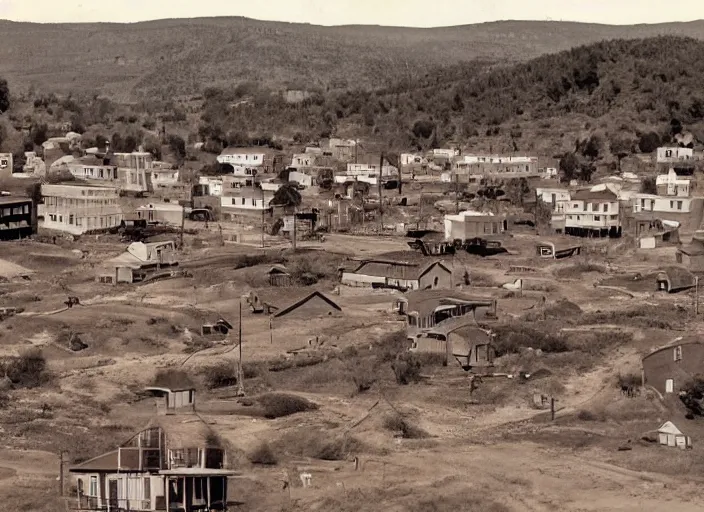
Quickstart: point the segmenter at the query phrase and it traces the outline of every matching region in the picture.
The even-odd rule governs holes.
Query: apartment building
[[[0,240],[15,240],[28,237],[32,235],[34,231],[32,212],[33,207],[32,200],[26,197],[0,196]]]
[[[119,226],[123,218],[123,213],[118,201],[119,197],[118,191],[114,188],[85,185],[65,184],[56,185],[52,184],[44,184],[41,188],[43,203],[38,206],[39,227],[60,231],[75,235],[80,235],[85,233],[103,231],[113,227]]]
[[[607,184],[601,184],[588,189],[579,190],[572,194],[570,200],[564,208],[565,221],[564,233],[568,235],[588,237],[620,237],[622,232],[619,204],[619,191]]]
[[[522,156],[478,155],[464,155],[455,158],[452,167],[454,173],[458,178],[461,176],[466,177],[462,181],[476,182],[485,179],[512,179],[540,177],[537,157]]]

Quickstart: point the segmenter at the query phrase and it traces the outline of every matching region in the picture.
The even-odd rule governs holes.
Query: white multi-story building
[[[656,186],[658,195],[685,197],[691,196],[691,180],[685,177],[678,176],[674,169],[670,169],[667,174],[658,175],[656,178]]]
[[[537,157],[521,156],[477,155],[464,155],[455,159],[453,165],[454,174],[467,176],[469,181],[474,181],[487,178],[508,179],[539,176],[538,161]]]
[[[631,206],[634,213],[640,213],[649,212],[667,214],[688,214],[692,212],[694,206],[698,200],[697,198],[683,197],[665,197],[657,195],[638,193],[630,197]]]
[[[351,177],[379,177],[380,168],[379,164],[361,163],[348,163],[347,166],[346,176]],[[385,163],[381,168],[381,177],[393,177],[398,175],[398,169],[394,166]]]
[[[217,158],[217,161],[222,164],[228,164],[234,167],[261,167],[265,165],[266,153],[260,149],[240,148],[234,148],[228,147],[223,150]]]
[[[621,235],[621,223],[619,205],[619,192],[607,184],[601,184],[588,189],[580,190],[572,194],[564,209],[565,222],[564,229],[565,234],[579,236],[607,236],[616,237]]]
[[[665,163],[686,162],[694,159],[694,152],[692,148],[674,147],[659,147],[656,152],[656,159],[657,163]]]
[[[43,204],[38,205],[39,226],[46,229],[51,229],[77,235],[89,232],[105,230],[114,227],[119,226],[123,219],[123,213],[119,203],[119,195],[117,189],[113,188],[82,185],[59,185],[45,184],[41,186]]]

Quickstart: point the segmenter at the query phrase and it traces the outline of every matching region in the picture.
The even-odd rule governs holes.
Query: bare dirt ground
[[[271,260],[238,269],[241,255],[263,252],[249,248],[197,243],[189,236],[182,263],[195,277],[135,286],[100,286],[93,281],[96,264],[125,247],[107,236],[66,246],[28,242],[2,244],[2,259],[30,270],[29,279],[7,279],[0,283],[0,306],[24,307],[24,312],[0,322],[0,358],[40,348],[52,379],[33,389],[18,387],[7,392],[8,402],[0,406],[0,496],[6,511],[63,509],[57,484],[59,451],[71,462],[100,454],[147,424],[154,411],[151,404],[140,399],[139,390],[152,383],[158,371],[179,370],[191,375],[198,387],[198,417],[225,442],[240,477],[231,482],[231,498],[242,503],[235,510],[332,510],[621,511],[702,510],[701,487],[704,474],[701,420],[686,421],[680,404],[651,395],[625,398],[616,386],[618,375],[640,372],[640,358],[650,350],[686,333],[704,330],[691,311],[692,294],[660,295],[644,287],[633,295],[597,286],[603,279],[638,272],[647,275],[675,257],[672,249],[645,254],[626,247],[606,250],[604,243],[591,241],[581,257],[562,262],[534,258],[533,238],[518,235],[507,241],[511,254],[485,258],[459,254],[450,260],[457,283],[466,271],[471,275],[467,293],[499,299],[498,327],[528,329],[522,336],[562,335],[568,346],[556,352],[523,349],[500,356],[496,370],[518,376],[520,371],[543,372],[541,379],[487,378],[470,394],[468,376],[460,367],[424,362],[419,383],[398,385],[381,341],[404,327],[391,310],[394,293],[337,288],[335,268],[351,256],[360,257],[408,249],[403,238],[331,235],[313,251],[294,257],[280,248],[267,251],[295,268],[304,258],[326,269],[318,285],[343,308],[342,318],[278,319],[270,326],[268,318],[252,314],[242,296],[263,285]],[[289,392],[314,402],[318,409],[277,419],[266,419],[235,397],[233,388],[208,389],[205,383],[211,367],[238,365],[237,333],[242,302],[242,354],[249,373],[244,383],[249,398],[267,392]],[[695,439],[694,449],[685,453],[641,441],[642,436],[671,419]],[[223,316],[236,328],[225,337],[202,338],[199,326]],[[556,419],[531,404],[536,391],[557,397]],[[247,459],[264,443],[276,454],[276,465],[253,463]],[[399,416],[423,433],[402,437],[388,423]],[[500,287],[519,277],[526,279],[522,293]],[[370,389],[361,392],[356,383],[360,374],[370,374]],[[298,478],[303,471],[312,474],[312,487],[303,489]],[[63,303],[72,294],[80,296],[82,305],[67,309]],[[87,346],[78,352],[70,348],[76,335]],[[330,442],[339,447],[330,455],[318,445]],[[529,273],[511,272],[517,266],[534,268]],[[308,345],[316,336],[322,347]],[[629,312],[645,311],[640,318]]]

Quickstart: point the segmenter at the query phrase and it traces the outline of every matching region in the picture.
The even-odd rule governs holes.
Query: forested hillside
[[[325,27],[311,25],[260,21],[243,18],[202,18],[156,21],[132,24],[99,23],[79,24],[41,24],[0,22],[0,76],[6,77],[15,91],[33,85],[38,91],[59,93],[95,91],[115,99],[172,98],[177,95],[198,93],[208,86],[233,87],[245,81],[252,81],[274,88],[290,87],[308,89],[378,88],[401,79],[416,80],[431,69],[480,59],[495,62],[516,62],[606,39],[668,35],[704,36],[704,22],[627,26],[614,26],[559,22],[510,21],[431,29],[396,28],[372,26]]]

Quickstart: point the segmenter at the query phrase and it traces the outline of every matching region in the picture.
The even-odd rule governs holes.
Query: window
[[[578,221],[581,220],[581,216],[578,215],[577,218]]]
[[[588,203],[585,202],[583,206],[583,211],[588,211]]]
[[[253,208],[254,207],[256,207],[256,202],[255,198],[252,198],[251,200]]]
[[[572,220],[573,218],[572,214],[571,216],[570,214],[568,217],[569,220]]]
[[[50,221],[55,222],[57,221],[57,216],[55,214],[51,214],[49,215]]]
[[[574,203],[573,206],[573,208],[577,209],[579,208],[579,204],[578,203]]]
[[[89,492],[89,496],[96,497],[98,494],[98,485],[97,476],[91,476],[90,479]]]
[[[71,214],[69,216],[69,224],[72,225],[74,224],[74,216],[75,215]]]
[[[599,207],[598,203],[592,203],[592,212],[597,212],[599,211]]]
[[[61,223],[63,223],[63,216],[61,215],[58,216],[58,221]]]
[[[618,219],[618,215],[611,215],[610,218],[610,220],[616,220]]]
[[[601,216],[599,215],[595,215],[594,218],[594,220],[598,222],[599,221],[601,220]]]
[[[231,200],[232,200],[232,205],[236,205],[236,198],[233,197]]]
[[[76,226],[82,226],[82,219],[80,217],[76,217]]]
[[[645,209],[646,201],[645,199],[641,199],[641,208],[644,209]]]
[[[603,206],[603,211],[604,213],[608,212],[608,206],[609,206],[606,202]]]
[[[680,346],[676,346],[678,347],[675,347],[673,352],[674,360],[675,361],[677,362],[682,360],[682,347]]]
[[[681,201],[677,201],[677,210],[682,210],[683,202]]]
[[[670,209],[674,209],[674,201],[670,201]]]
[[[151,487],[150,483],[151,483],[150,477],[144,477],[143,482],[143,499],[146,500],[150,500],[151,498]]]
[[[243,196],[243,198],[241,198],[241,205],[245,205],[246,200]]]

